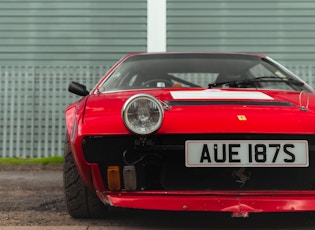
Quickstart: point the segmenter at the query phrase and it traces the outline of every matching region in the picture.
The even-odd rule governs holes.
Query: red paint
[[[309,211],[314,210],[315,202],[315,192],[313,191],[259,191],[249,191],[245,192],[235,191],[219,191],[211,192],[170,191],[166,192],[160,192],[152,193],[141,192],[129,193],[123,192],[110,194],[108,197],[112,205],[121,207],[158,210],[187,211],[209,211],[232,212],[246,212],[250,213],[269,212],[281,212],[304,211]]]
[[[120,207],[136,208],[157,210],[196,211],[214,211],[240,213],[308,211],[315,210],[315,191],[217,191],[213,192],[201,191],[154,191],[132,192],[110,192],[105,190],[99,168],[96,164],[91,164],[85,161],[82,149],[82,139],[87,135],[131,135],[124,125],[121,116],[122,107],[126,100],[135,94],[144,93],[152,95],[166,103],[172,101],[171,91],[206,90],[201,88],[187,89],[180,88],[164,89],[155,89],[133,90],[96,94],[98,86],[104,81],[117,66],[131,55],[124,58],[113,67],[100,81],[91,94],[67,108],[65,114],[66,120],[67,134],[79,173],[85,183],[95,190],[104,203]],[[201,133],[205,134],[218,133],[233,133],[286,134],[315,134],[315,94],[308,93],[309,101],[309,109],[305,111],[300,111],[300,92],[271,90],[233,89],[221,89],[230,92],[236,91],[261,92],[272,97],[274,102],[289,102],[293,106],[226,105],[222,104],[207,106],[202,105],[184,106],[173,106],[165,112],[162,126],[156,133],[163,134]],[[246,116],[246,121],[238,119],[239,115]],[[198,101],[211,101],[211,99],[203,99]],[[240,101],[252,101],[252,99],[243,99]],[[228,99],[221,99],[222,103]],[[254,100],[263,102],[264,100]]]

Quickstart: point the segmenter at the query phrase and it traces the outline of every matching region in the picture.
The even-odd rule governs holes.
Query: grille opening
[[[87,161],[99,164],[102,174],[105,186],[107,185],[106,176],[106,168],[110,165],[118,165],[122,168],[128,164],[134,164],[136,168],[137,182],[137,190],[311,190],[315,189],[315,165],[312,163],[314,158],[314,140],[313,136],[298,135],[245,135],[157,135],[150,138],[152,145],[143,147],[136,146],[137,136],[109,137],[89,137],[85,138],[83,145],[84,154]],[[281,140],[308,140],[310,146],[309,159],[310,164],[309,167],[297,168],[284,167],[278,168],[269,167],[246,168],[243,174],[247,179],[240,182],[233,173],[241,168],[187,168],[185,165],[185,155],[184,146],[185,140],[198,140],[202,139],[213,140],[235,140],[236,138],[240,140],[266,139]],[[127,157],[128,161],[127,163],[123,156],[123,152],[127,149],[131,150]]]

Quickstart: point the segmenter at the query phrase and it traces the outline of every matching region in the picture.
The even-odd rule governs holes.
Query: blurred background
[[[63,113],[67,105],[80,98],[67,92],[68,84],[73,80],[86,84],[90,90],[113,64],[128,53],[154,51],[216,51],[264,53],[289,68],[312,86],[314,86],[315,62],[315,1],[271,0],[117,0],[56,0],[0,0],[0,7],[0,139],[0,158],[32,158],[56,156],[62,156],[65,133]]]

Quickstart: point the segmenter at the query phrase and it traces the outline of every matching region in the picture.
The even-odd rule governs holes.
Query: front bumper
[[[292,212],[315,211],[315,190],[257,190],[223,190],[209,191],[165,190],[135,191],[131,192],[125,191],[109,191],[105,189],[101,179],[102,177],[97,164],[91,164],[92,179],[98,196],[103,203],[112,206],[116,207],[140,209],[153,210],[178,211],[190,211],[229,212],[236,217],[246,217],[251,213],[274,212]]]
[[[251,179],[244,185],[238,184],[232,176],[233,168],[190,169],[185,167],[182,149],[172,150],[159,149],[155,151],[164,157],[163,168],[156,167],[150,162],[146,162],[148,169],[155,171],[160,170],[158,174],[153,174],[149,171],[140,171],[137,179],[144,175],[153,179],[158,179],[163,186],[144,186],[140,184],[135,191],[127,191],[123,189],[116,191],[109,191],[107,187],[106,173],[106,167],[113,164],[121,166],[125,164],[121,153],[126,147],[133,146],[134,140],[127,136],[123,142],[119,142],[114,138],[110,139],[104,137],[85,139],[83,146],[85,158],[90,166],[94,187],[100,199],[106,204],[118,207],[154,210],[185,211],[199,211],[230,212],[234,216],[246,217],[250,213],[273,212],[288,212],[315,211],[315,183],[314,145],[314,136],[285,136],[277,136],[273,139],[308,139],[310,146],[310,166],[305,168],[251,168]],[[269,139],[270,135],[260,136],[261,139]],[[231,139],[234,137],[222,138],[222,136],[216,139]],[[253,135],[249,135],[247,139],[252,139]],[[126,142],[128,146],[121,145]],[[160,158],[154,160],[158,163]],[[120,143],[119,145],[112,145],[115,143]],[[243,135],[240,139],[245,139]],[[255,135],[254,138],[260,139]]]
[[[315,191],[287,191],[283,192],[277,191],[248,191],[244,192],[236,191],[218,191],[212,192],[184,191],[180,192],[176,191],[152,191],[150,192],[129,192],[107,193],[99,194],[100,198],[105,202],[109,201],[112,206],[141,209],[158,210],[183,211],[204,211],[231,212],[235,216],[241,215],[240,216],[245,217],[250,213],[273,212],[288,212],[311,211],[315,211]]]

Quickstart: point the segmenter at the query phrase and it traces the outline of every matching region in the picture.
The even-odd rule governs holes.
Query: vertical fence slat
[[[37,151],[36,155],[37,157],[41,157],[42,149],[42,115],[44,111],[42,108],[43,108],[43,97],[42,93],[43,83],[42,79],[43,77],[43,67],[41,67],[37,68],[38,72],[36,73],[35,77],[37,84],[36,83],[37,86],[35,92],[37,92],[37,94],[35,97],[36,100],[37,98],[37,102],[35,108],[37,108],[38,111],[36,111],[37,119],[35,119],[35,121],[37,124],[37,138],[33,140],[35,141],[33,142],[37,144]]]
[[[52,77],[52,83],[51,87],[52,91],[51,97],[49,101],[50,101],[51,109],[51,122],[50,137],[51,135],[50,141],[50,145],[52,146],[56,146],[56,121],[57,117],[56,114],[56,110],[58,110],[58,104],[56,91],[57,87],[56,88],[56,83],[58,80],[59,76],[58,76],[60,68],[58,67],[54,69],[53,68]],[[54,149],[52,148],[48,149],[50,150],[49,156],[53,156],[56,154]]]
[[[15,114],[16,118],[16,131],[15,136],[16,134],[15,143],[16,143],[15,146],[21,146],[21,134],[22,130],[21,127],[23,114],[21,113],[25,112],[21,109],[22,107],[22,96],[23,98],[22,84],[24,81],[23,77],[24,73],[24,68],[22,67],[20,67],[17,71],[15,75],[16,79],[15,83],[17,87],[14,89],[14,93],[16,96],[16,110]],[[14,155],[16,155],[16,151],[14,151]]]
[[[22,125],[22,129],[21,133],[22,137],[21,146],[21,156],[24,158],[28,157],[27,156],[27,140],[28,132],[29,130],[27,129],[28,111],[28,97],[29,99],[28,91],[29,91],[27,86],[28,84],[28,77],[29,79],[28,73],[28,69],[26,68],[24,72],[24,82],[23,80],[24,86],[23,91],[22,91],[24,95],[23,100],[21,97],[21,101],[23,101],[22,105],[23,103],[22,109],[23,113],[21,116],[23,120]],[[22,86],[23,88],[23,83]]]
[[[21,156],[24,158],[28,157],[31,153],[30,149],[32,149],[30,145],[31,145],[32,135],[32,131],[33,130],[28,127],[32,127],[32,117],[33,105],[32,103],[33,99],[32,93],[33,95],[33,68],[26,67],[25,69],[24,82],[21,87],[23,88],[22,92],[24,92],[22,96],[23,98],[23,105],[22,109],[23,113],[22,132],[22,143]]]
[[[67,79],[68,75],[68,68],[66,67],[62,67],[61,71],[60,69],[60,74],[59,81],[57,85],[59,90],[59,95],[58,99],[59,107],[64,107],[61,111],[57,111],[59,112],[57,118],[58,116],[58,141],[57,150],[55,154],[60,155],[58,156],[62,155],[63,151],[62,151],[65,138],[65,128],[63,124],[63,112],[65,108],[64,104],[62,103],[66,103],[63,101],[70,102],[70,100],[66,97],[71,94],[67,92],[68,81],[70,81],[70,79]],[[64,97],[61,97],[61,92],[66,92],[68,93],[64,94]]]
[[[308,80],[308,84],[313,85],[313,77],[312,66],[308,66],[308,76],[309,76]]]
[[[9,109],[10,113],[9,113],[10,115],[8,119],[10,127],[9,138],[9,157],[12,158],[13,156],[14,138],[15,140],[14,132],[15,134],[16,129],[14,119],[15,121],[15,102],[16,92],[12,90],[16,81],[16,76],[14,76],[15,72],[16,71],[12,71],[10,80],[11,82],[11,86],[9,96],[10,100],[8,100],[10,104]]]
[[[36,73],[37,67],[33,67],[32,70],[31,87],[32,94],[31,110],[32,111],[31,116],[31,130],[30,147],[30,151],[29,155],[32,159],[35,155],[35,142],[34,144],[35,136],[35,107],[36,91],[35,93],[36,85]]]
[[[8,93],[9,87],[9,78],[10,80],[9,72],[7,68],[4,68],[4,98],[3,96],[4,103],[3,112],[4,114],[2,122],[3,129],[2,148],[2,155],[3,157],[7,157],[8,156],[7,154],[8,146],[7,148],[8,137],[7,139],[9,131],[7,123],[9,110],[8,107],[9,106],[7,102],[8,102],[8,97],[9,91]]]
[[[42,91],[43,99],[43,103],[42,105],[44,109],[43,118],[43,122],[45,129],[43,129],[42,133],[44,141],[42,142],[44,143],[42,156],[44,157],[48,157],[49,156],[48,151],[48,144],[49,134],[51,130],[50,129],[49,119],[51,111],[51,107],[49,106],[50,100],[49,102],[50,96],[50,91],[49,86],[51,75],[51,69],[48,67],[46,71],[46,75],[41,80],[43,83]]]

